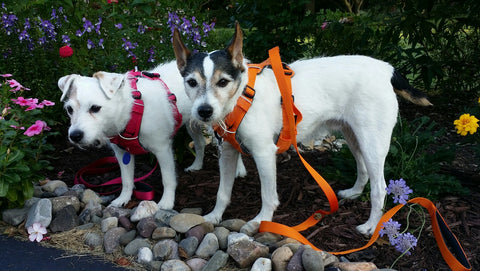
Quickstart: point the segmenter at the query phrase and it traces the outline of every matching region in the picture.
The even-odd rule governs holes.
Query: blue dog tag
[[[126,152],[123,156],[122,161],[125,165],[128,165],[130,163],[131,157],[130,153]]]

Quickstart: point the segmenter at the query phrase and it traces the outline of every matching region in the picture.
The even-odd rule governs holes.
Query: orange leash
[[[316,172],[301,155],[298,149],[296,138],[296,127],[294,113],[297,117],[297,124],[302,119],[301,113],[294,107],[292,95],[291,81],[286,78],[280,56],[278,46],[268,51],[271,63],[281,94],[283,103],[284,117],[288,119],[283,123],[288,125],[289,137],[285,139],[290,141],[294,146],[303,164],[324,192],[330,204],[330,211],[318,210],[304,222],[296,226],[292,227],[273,222],[265,221],[261,222],[259,232],[272,232],[292,238],[309,245],[316,250],[320,250],[306,239],[300,232],[316,224],[326,215],[336,212],[338,209],[338,201],[334,192],[330,186],[321,175]],[[407,203],[416,203],[422,206],[428,210],[431,218],[434,235],[441,253],[446,262],[452,270],[471,270],[471,266],[461,245],[446,223],[433,203],[427,199],[423,198],[414,198]],[[369,242],[364,246],[359,248],[338,252],[334,252],[331,254],[340,255],[347,254],[365,249],[372,245],[378,239],[379,234],[384,222],[388,221],[395,214],[404,206],[400,204],[385,213],[380,220]],[[448,249],[447,243],[453,248],[454,254]]]

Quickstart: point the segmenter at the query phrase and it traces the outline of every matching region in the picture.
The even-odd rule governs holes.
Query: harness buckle
[[[243,95],[250,99],[253,99],[255,95],[255,88],[254,90],[251,86],[247,85],[244,90],[243,93]]]

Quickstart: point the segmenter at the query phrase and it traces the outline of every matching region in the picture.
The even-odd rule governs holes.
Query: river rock
[[[124,249],[124,253],[129,256],[138,254],[139,249],[145,247],[150,248],[150,242],[147,240],[149,239],[137,238],[139,239],[135,239],[126,245]]]
[[[152,234],[152,239],[156,240],[168,238],[174,238],[176,235],[177,234],[175,230],[169,227],[158,227],[156,228],[155,228]]]
[[[138,234],[143,237],[149,238],[157,227],[157,225],[156,221],[154,217],[145,217],[147,218],[143,218],[138,222],[137,227]]]
[[[217,237],[219,245],[219,248],[223,250],[226,250],[228,246],[228,237],[230,233],[230,232],[227,228],[223,227],[215,227],[214,231],[213,232]]]
[[[84,235],[84,243],[89,246],[92,247],[96,247],[101,246],[103,241],[101,237],[101,236],[96,233],[92,232],[89,232]]]
[[[76,212],[79,212],[80,208],[80,203],[79,199],[75,196],[63,196],[59,197],[50,198],[52,205],[52,210],[53,214],[55,214],[66,206],[68,205],[72,205],[75,209]]]
[[[338,268],[342,270],[343,271],[367,271],[376,270],[377,268],[375,264],[371,262],[338,262],[333,264],[333,266]]]
[[[288,263],[293,256],[293,253],[291,249],[287,247],[283,246],[278,248],[273,252],[271,256],[272,264],[274,270],[286,270],[287,268]]]
[[[303,271],[304,269],[302,263],[302,255],[305,249],[304,246],[300,246],[296,251],[292,257],[291,256],[290,260],[287,265],[287,271]]]
[[[227,252],[238,264],[241,268],[245,268],[251,266],[255,260],[261,257],[267,257],[269,252],[268,247],[260,243],[254,241],[246,240],[242,240],[229,245],[227,251]]]
[[[130,219],[133,222],[137,222],[144,218],[151,217],[153,217],[160,208],[159,208],[157,203],[153,201],[141,201],[138,206],[133,213]]]
[[[227,263],[229,256],[228,254],[223,251],[219,250],[217,250],[210,259],[202,270],[203,271],[215,271],[219,270],[224,267]]]
[[[236,232],[240,232],[241,229],[246,223],[247,222],[241,219],[229,219],[221,222],[219,225],[228,229],[231,231]]]
[[[161,271],[190,271],[190,267],[187,264],[180,260],[169,260],[165,262],[164,262],[161,267]]]
[[[110,229],[114,228],[118,226],[118,218],[116,217],[110,217],[103,219],[101,222],[101,231],[105,233],[106,232]]]
[[[187,259],[186,263],[191,269],[193,271],[202,271],[205,266],[207,263],[208,262],[204,259],[198,258],[193,258],[188,260]]]
[[[67,186],[65,182],[58,180],[53,180],[49,181],[40,187],[43,189],[42,190],[49,192],[53,192],[59,187],[64,187],[66,188]]]
[[[193,236],[191,236],[184,239],[179,242],[179,257],[188,259],[192,257],[195,253],[198,247],[199,243],[198,239]]]
[[[212,256],[219,248],[218,240],[215,234],[211,233],[207,233],[209,234],[206,234],[202,241],[199,245],[195,253],[198,257],[204,258],[208,258]]]
[[[175,259],[179,259],[178,250],[178,244],[174,241],[170,239],[160,240],[153,248],[153,251],[154,259],[157,260],[165,261]]]
[[[109,230],[104,234],[103,244],[106,253],[113,253],[115,250],[119,245],[119,241],[120,237],[127,231],[123,228],[121,227],[117,227]]]
[[[39,223],[46,228],[49,226],[52,220],[52,204],[50,200],[48,199],[41,199],[35,203],[30,209],[27,215],[27,219],[26,221],[25,228],[27,228],[31,226],[35,223]]]
[[[94,204],[102,204],[102,200],[99,195],[92,190],[90,189],[86,189],[83,193],[81,199],[82,203],[87,204],[90,202],[91,202]]]
[[[153,253],[149,247],[142,247],[140,248],[139,248],[137,256],[137,262],[141,264],[147,264],[153,261]]]
[[[50,225],[50,230],[53,232],[61,232],[68,231],[79,225],[79,219],[76,213],[76,212],[75,208],[71,205],[67,205],[67,206],[57,212]]]
[[[310,247],[306,247],[302,254],[302,263],[305,270],[306,271],[324,271],[324,264],[322,256],[316,251]]]
[[[178,214],[178,212],[174,210],[168,210],[160,209],[154,214],[155,219],[162,223],[166,225],[170,225],[170,219],[174,216]]]
[[[187,231],[193,227],[202,223],[206,220],[201,216],[195,214],[181,213],[171,217],[170,222],[170,226],[175,230],[178,232],[183,233],[187,232]]]
[[[254,263],[250,271],[271,271],[272,269],[272,263],[270,259],[269,258],[259,257]]]

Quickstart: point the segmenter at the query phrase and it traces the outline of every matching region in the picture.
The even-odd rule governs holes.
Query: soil
[[[480,268],[480,248],[480,184],[479,163],[469,146],[459,147],[456,162],[445,166],[445,171],[457,176],[465,187],[470,188],[470,193],[465,196],[446,195],[434,202],[447,223],[462,245],[474,270]],[[291,226],[301,223],[317,209],[329,210],[328,203],[323,193],[305,169],[294,152],[289,152],[290,160],[277,163],[277,188],[281,204],[275,213],[273,220]],[[359,200],[347,200],[341,202],[339,210],[323,219],[321,223],[302,233],[316,246],[326,251],[342,251],[363,246],[368,242],[369,238],[357,232],[354,227],[365,222],[369,216],[370,202]],[[187,174],[183,171],[193,160],[192,154],[186,150],[182,160],[178,162],[178,182],[175,209],[180,210],[187,207],[201,207],[206,214],[214,207],[219,180],[218,163],[216,147],[209,145],[206,152],[203,170]],[[231,202],[224,215],[223,219],[238,218],[246,220],[252,219],[258,212],[261,206],[259,177],[253,160],[249,157],[243,157],[248,173],[247,177],[236,179]],[[72,185],[74,176],[79,169],[95,160],[113,154],[108,150],[80,150],[71,146],[66,139],[57,139],[55,156],[59,158],[51,163],[54,168],[49,179],[57,179],[56,172],[63,172],[59,178]],[[427,213],[427,222],[423,233],[411,255],[402,257],[398,260],[393,268],[397,270],[450,270],[441,256],[431,229]],[[389,268],[400,255],[385,239],[380,239],[370,247],[359,252],[345,255],[351,261],[372,261],[380,268]],[[402,115],[412,118],[419,114],[427,115],[436,121],[450,126],[456,116],[448,116],[453,112],[440,108],[423,108],[413,107],[407,104],[401,104]],[[330,163],[330,153],[312,150],[302,154],[309,163],[320,169],[322,175],[322,168]],[[152,158],[148,155],[137,158],[136,174],[140,175],[149,171],[153,166]],[[160,171],[156,170],[146,181],[154,187],[157,202],[162,194],[162,189]],[[443,140],[445,144],[454,144],[459,140],[454,131],[450,131],[448,136]],[[334,180],[327,180],[335,192],[348,186]],[[394,218],[402,222],[405,218],[406,212],[402,212]],[[100,176],[96,179],[103,180],[108,177]],[[119,177],[119,171],[112,174]]]

